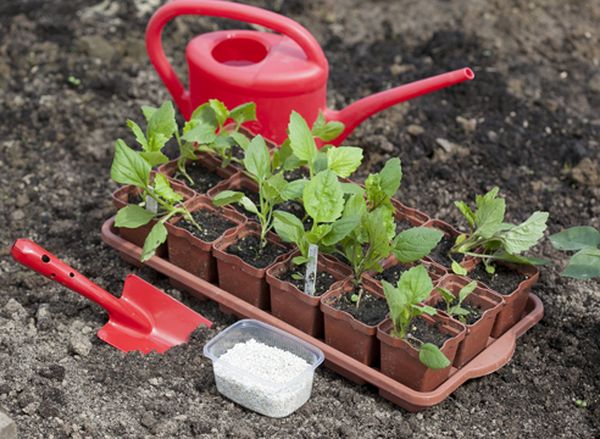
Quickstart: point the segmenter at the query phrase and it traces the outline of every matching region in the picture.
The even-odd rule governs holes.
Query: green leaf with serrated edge
[[[270,157],[263,137],[259,135],[251,140],[246,149],[244,159],[243,161],[245,169],[258,181],[264,181],[270,174]]]
[[[428,272],[423,265],[418,265],[402,273],[401,277],[398,283],[398,289],[405,291],[409,298],[408,303],[418,303],[426,299],[433,289],[433,284]]]
[[[234,140],[237,145],[245,151],[247,149],[249,142],[250,144],[250,140],[247,136],[242,133],[236,131],[228,133],[230,137]]]
[[[588,247],[597,247],[600,243],[600,232],[591,226],[576,226],[552,235],[549,238],[555,249],[566,251],[576,251]]]
[[[163,174],[157,173],[155,176],[153,183],[153,190],[157,195],[171,204],[174,204],[183,200],[183,196],[173,190],[167,178]]]
[[[348,199],[345,204],[344,209],[344,216],[359,215],[357,216],[362,217],[365,212],[366,214],[367,208],[366,203],[364,197],[360,194],[352,194]]]
[[[249,121],[256,121],[256,105],[252,102],[248,102],[240,105],[234,108],[230,112],[229,117],[235,121],[239,125]]]
[[[468,204],[462,201],[455,201],[454,203],[461,213],[466,220],[470,228],[473,229],[475,226],[475,214],[471,208]]]
[[[290,121],[288,126],[290,145],[295,156],[299,159],[312,165],[317,155],[317,148],[312,134],[305,120],[297,112],[293,111],[290,117]]]
[[[365,270],[372,270],[381,271],[381,267],[380,262],[390,255],[390,243],[385,229],[380,226],[385,222],[384,217],[388,212],[382,209],[378,209],[372,212],[368,212],[365,219],[365,230],[368,241],[368,258],[365,262]]]
[[[155,250],[162,244],[166,241],[168,233],[166,228],[162,222],[157,222],[152,228],[145,241],[143,247],[141,258],[141,262],[145,262],[149,259],[155,254]]]
[[[316,137],[325,142],[331,141],[335,139],[341,135],[345,128],[345,125],[341,122],[337,121],[333,121],[327,122],[324,117],[322,113],[320,112],[318,117],[314,124],[313,123],[312,132],[313,136]]]
[[[263,183],[262,187],[261,192],[264,198],[272,205],[280,204],[285,200],[283,193],[285,189],[288,185],[288,183],[283,176],[283,171],[270,177]]]
[[[297,256],[292,258],[292,263],[295,265],[302,265],[307,263],[308,262],[310,258],[303,256]]]
[[[147,126],[146,135],[148,142],[148,149],[151,151],[159,151],[173,135],[177,131],[178,127],[175,118],[175,111],[171,101],[166,101],[151,116]]]
[[[322,171],[311,179],[305,186],[303,194],[303,201],[304,207],[308,215],[317,223],[332,222],[341,216],[344,208],[344,195],[336,175],[330,171]]]
[[[426,256],[432,251],[443,237],[443,232],[434,228],[424,227],[415,227],[401,232],[394,238],[392,250],[399,262],[406,263],[413,262]]]
[[[346,194],[356,194],[362,197],[364,193],[364,189],[362,187],[355,183],[341,182],[342,189],[345,195]]]
[[[273,213],[273,226],[278,236],[285,242],[291,242],[299,244],[304,234],[304,227],[302,221],[292,214],[287,212],[278,210]]]
[[[387,304],[390,311],[390,316],[394,324],[394,328],[398,328],[405,312],[407,304],[407,296],[401,291],[386,281],[382,280],[383,289]]]
[[[332,227],[330,224],[321,224],[314,227],[306,233],[306,237],[307,241],[311,244],[319,244],[323,238],[325,236],[331,231]]]
[[[442,369],[448,367],[451,363],[445,355],[440,351],[438,347],[431,343],[426,343],[421,346],[419,352],[419,361],[426,366],[431,369]]]
[[[197,158],[193,144],[192,144],[188,142],[182,142],[179,150],[180,156],[186,159],[191,160],[196,160]]]
[[[299,200],[303,197],[304,188],[308,180],[303,179],[299,179],[288,183],[283,189],[281,193],[283,199],[287,201],[290,200]]]
[[[220,207],[234,203],[239,202],[244,195],[242,192],[228,190],[224,190],[215,196],[212,201],[215,206]]]
[[[170,160],[168,157],[160,151],[140,151],[140,156],[153,167],[166,163]]]
[[[474,221],[477,226],[476,234],[486,239],[491,237],[497,232],[500,225],[503,224],[505,212],[505,201],[501,198],[497,198],[498,188],[496,187],[483,196],[477,196],[476,201],[477,209],[474,215]]]
[[[546,227],[546,222],[548,218],[548,213],[536,211],[527,220],[502,234],[505,249],[507,253],[516,254],[529,250],[533,246],[542,238]]]
[[[451,266],[452,271],[456,274],[458,275],[465,276],[468,274],[468,271],[461,265],[457,262],[453,260]]]
[[[477,286],[477,282],[476,281],[472,281],[460,289],[459,294],[459,304],[461,303],[475,290]]]
[[[221,127],[226,121],[229,117],[229,111],[223,102],[216,99],[209,99],[209,104],[215,113],[218,125]]]
[[[134,204],[130,204],[118,210],[115,220],[115,227],[136,228],[142,226],[150,222],[155,217],[154,213],[140,206]]]
[[[447,304],[451,304],[455,299],[455,297],[451,291],[450,291],[446,288],[442,287],[438,287],[437,290],[442,298]]]
[[[344,216],[336,221],[332,223],[332,227],[329,233],[323,237],[322,242],[323,246],[332,246],[336,244],[348,236],[360,223],[360,216],[356,215],[350,215],[348,216]]]
[[[148,106],[142,106],[141,109],[143,114],[146,121],[147,122],[149,122],[152,116],[157,109],[156,107]]]
[[[363,157],[363,148],[347,146],[342,146],[337,148],[332,148],[327,151],[327,167],[338,175],[339,177],[344,178],[349,177],[361,164]]]
[[[138,143],[144,150],[148,150],[148,143],[145,135],[143,131],[137,123],[131,120],[127,120],[127,125],[131,130],[135,137]]]
[[[561,274],[563,276],[584,280],[594,278],[600,276],[600,249],[592,247],[588,247],[580,250],[571,257],[566,267]]]
[[[383,204],[387,201],[389,204],[389,198],[385,192],[381,188],[381,183],[379,174],[370,174],[365,181],[365,194],[367,198],[369,206],[372,209],[378,207]]]
[[[213,142],[217,139],[217,135],[215,131],[215,127],[209,124],[203,122],[199,122],[190,130],[185,133],[182,137],[183,140],[194,143],[205,144],[209,144]]]
[[[400,187],[402,176],[402,170],[400,158],[390,158],[385,164],[383,168],[379,173],[380,186],[382,191],[390,197],[394,196]]]
[[[111,168],[111,178],[116,182],[122,184],[131,184],[137,187],[145,188],[149,179],[151,167],[138,153],[127,146],[122,139],[117,139],[115,146],[115,153]]]
[[[313,163],[313,171],[314,173],[318,173],[324,170],[328,169],[328,162],[327,153],[322,150],[324,149],[320,149],[317,153]]]

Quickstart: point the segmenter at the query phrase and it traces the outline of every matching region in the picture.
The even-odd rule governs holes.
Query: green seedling
[[[152,228],[145,241],[140,261],[144,262],[153,256],[156,250],[167,239],[167,230],[164,224],[175,215],[179,214],[201,231],[201,226],[196,223],[188,210],[182,205],[183,197],[172,189],[168,179],[160,173],[155,174],[153,182],[150,182],[151,165],[147,162],[142,154],[129,148],[122,139],[118,139],[115,146],[115,153],[111,168],[111,177],[115,182],[126,185],[132,185],[140,189],[142,202],[139,204],[129,204],[118,211],[115,220],[115,227],[135,228],[140,227],[157,218],[156,224]],[[152,211],[144,208],[148,197],[155,201],[158,206],[158,211]]]
[[[575,252],[571,257],[566,267],[561,273],[562,276],[585,280],[600,276],[600,232],[592,227],[588,226],[576,226],[550,236],[550,240],[553,246],[558,250],[570,252]]]
[[[457,297],[449,290],[443,287],[436,288],[439,292],[446,305],[446,313],[451,316],[457,318],[461,323],[466,324],[466,317],[470,315],[470,311],[462,307],[464,300],[474,291],[477,286],[477,281],[472,281],[460,289]]]
[[[301,220],[292,214],[284,211],[274,211],[274,229],[284,242],[293,242],[298,248],[301,254],[291,260],[296,265],[305,265],[309,259],[308,253],[310,244],[318,245],[320,252],[331,253],[335,245],[343,239],[356,228],[361,217],[350,212],[344,213],[345,198],[342,186],[335,173],[329,170],[324,170],[315,175],[312,179],[305,184],[302,194],[302,202],[308,217],[312,218],[312,226],[310,230],[306,231]]]
[[[367,179],[364,194],[362,190],[353,191],[346,204],[344,215],[352,215],[359,216],[360,220],[356,228],[338,244],[338,250],[349,262],[353,269],[355,285],[360,284],[363,274],[367,271],[382,272],[381,262],[392,253],[402,263],[411,263],[420,259],[429,254],[442,238],[443,232],[432,228],[418,227],[405,230],[396,235],[394,217],[394,210],[391,202],[391,198],[399,188],[402,175],[401,167],[399,159],[389,159],[380,173],[370,175]],[[362,292],[361,288],[361,293],[356,295],[353,299],[359,308]]]
[[[272,161],[263,137],[259,135],[253,138],[246,147],[243,163],[246,174],[252,178],[258,185],[259,204],[257,205],[240,191],[224,190],[214,197],[213,202],[216,206],[222,206],[238,202],[246,211],[256,215],[261,227],[260,240],[261,244],[260,251],[267,245],[266,236],[273,226],[273,210],[277,205],[289,200],[298,198],[303,190],[304,182],[287,182],[283,175],[283,170],[273,174]]]
[[[325,144],[320,150],[317,146],[316,139],[326,142],[333,140],[343,132],[344,126],[340,121],[326,122],[324,116],[320,113],[311,130],[301,115],[296,112],[292,112],[288,128],[288,137],[279,150],[275,152],[274,163],[276,168],[289,171],[305,166],[308,170],[310,178],[320,171],[327,169],[333,172],[339,177],[343,178],[348,177],[360,166],[363,158],[362,148],[350,146],[333,147]]]
[[[442,369],[449,366],[450,362],[437,346],[431,343],[424,343],[410,334],[413,320],[424,314],[432,316],[437,314],[436,308],[420,303],[428,297],[433,288],[433,284],[426,269],[423,265],[418,265],[403,273],[396,286],[383,280],[383,286],[385,297],[388,305],[393,326],[391,333],[393,337],[405,340],[412,345],[418,344],[419,358],[422,364],[432,369]]]
[[[486,194],[476,196],[476,210],[472,210],[468,204],[462,201],[454,202],[467,221],[469,228],[469,232],[458,236],[450,253],[460,253],[477,257],[483,260],[486,270],[492,275],[495,271],[494,262],[501,261],[518,264],[531,264],[540,265],[548,262],[542,259],[524,256],[522,254],[538,243],[543,236],[548,218],[548,212],[535,211],[526,221],[516,225],[504,222],[505,212],[505,200],[498,197],[499,188],[495,187]],[[458,263],[453,262],[452,267],[456,274],[465,274],[464,270]]]

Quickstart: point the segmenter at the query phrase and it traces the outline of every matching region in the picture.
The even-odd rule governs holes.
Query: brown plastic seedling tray
[[[416,391],[383,374],[379,370],[369,367],[324,343],[324,341],[311,336],[275,317],[266,311],[261,310],[212,284],[191,274],[161,258],[154,256],[144,264],[168,277],[177,284],[185,286],[186,290],[203,298],[208,298],[217,302],[238,316],[256,319],[274,326],[294,335],[322,350],[326,358],[325,365],[355,382],[368,383],[378,388],[380,395],[403,408],[412,412],[416,412],[441,403],[454,391],[468,380],[491,374],[507,364],[514,354],[517,339],[543,318],[543,304],[538,297],[530,293],[523,318],[498,339],[490,338],[486,349],[460,369],[453,368],[449,378],[434,390],[427,392]],[[102,238],[105,243],[118,251],[123,259],[133,264],[140,265],[141,248],[119,237],[114,230],[114,217],[107,220],[102,227]]]

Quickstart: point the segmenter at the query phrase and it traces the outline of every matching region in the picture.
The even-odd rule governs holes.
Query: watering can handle
[[[11,248],[11,255],[19,263],[57,282],[102,306],[111,316],[126,321],[131,325],[135,325],[145,329],[147,325],[147,318],[138,314],[140,312],[124,303],[81,274],[49,252],[29,239],[17,239]]]
[[[158,9],[149,21],[146,32],[146,46],[149,58],[174,99],[179,108],[187,119],[192,112],[189,93],[175,73],[164,52],[161,37],[163,27],[172,19],[181,15],[200,15],[225,18],[260,25],[287,36],[296,42],[306,54],[308,60],[326,68],[327,62],[324,54],[319,44],[309,31],[298,23],[279,14],[256,7],[220,0],[173,0]]]

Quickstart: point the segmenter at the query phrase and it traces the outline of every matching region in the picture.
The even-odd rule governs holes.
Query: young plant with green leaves
[[[222,167],[228,166],[232,161],[242,163],[239,159],[233,155],[234,146],[238,146],[244,151],[250,140],[243,134],[239,130],[243,123],[256,120],[256,105],[251,102],[242,104],[230,110],[226,107],[224,103],[216,99],[211,99],[205,103],[195,109],[190,118],[183,127],[183,134],[178,141],[180,148],[179,168],[185,173],[185,160],[197,160],[197,152],[207,152],[218,156],[222,161]],[[232,129],[224,129],[228,120],[232,120],[235,124]]]
[[[452,253],[460,253],[481,258],[488,273],[493,274],[495,270],[494,262],[501,261],[518,264],[532,264],[539,265],[547,262],[542,259],[521,255],[538,243],[545,233],[548,216],[547,212],[536,211],[524,222],[515,225],[504,221],[506,207],[504,199],[498,197],[499,188],[495,187],[484,195],[477,195],[475,201],[476,209],[474,210],[466,203],[462,201],[454,202],[467,221],[469,228],[469,232],[458,236],[454,245],[450,251],[450,258]],[[453,260],[452,267],[453,271],[458,274],[465,274],[465,269]]]
[[[336,121],[327,122],[321,112],[311,129],[300,113],[292,111],[288,128],[288,137],[281,147],[275,154],[275,167],[288,171],[294,170],[304,166],[308,169],[310,178],[319,172],[327,169],[335,173],[338,177],[343,178],[349,177],[361,164],[363,157],[362,148],[351,146],[342,146],[336,147],[326,144],[319,149],[316,140],[327,142],[337,138],[344,130],[343,123]]]
[[[419,358],[422,364],[431,369],[442,369],[448,367],[451,363],[438,347],[432,343],[425,343],[411,335],[413,320],[424,314],[432,316],[437,314],[437,309],[422,303],[429,295],[433,289],[433,283],[427,271],[423,265],[418,265],[403,273],[395,286],[384,280],[383,285],[384,292],[393,325],[390,336],[404,340],[419,350]]]
[[[444,287],[438,287],[437,289],[439,292],[446,305],[446,313],[451,316],[457,318],[462,324],[466,323],[466,317],[470,315],[470,311],[467,309],[462,307],[464,300],[477,288],[477,281],[472,281],[460,289],[458,295],[456,296],[450,291]]]
[[[307,231],[304,227],[303,222],[293,214],[279,210],[274,212],[274,229],[284,242],[295,243],[301,254],[291,260],[296,265],[302,265],[307,263],[309,259],[309,246],[313,244],[318,246],[320,252],[331,253],[335,245],[347,236],[358,224],[360,217],[350,212],[344,212],[345,199],[344,192],[336,174],[329,170],[323,170],[317,174],[305,184],[302,194],[302,202],[308,217],[312,219],[312,227]]]
[[[247,211],[256,215],[261,227],[260,240],[261,244],[260,251],[267,245],[266,236],[273,226],[273,209],[279,204],[291,199],[299,198],[304,186],[304,181],[292,182],[287,182],[283,175],[283,170],[273,174],[272,161],[265,142],[262,136],[258,135],[251,140],[245,150],[245,156],[243,162],[246,174],[250,176],[258,185],[258,192],[259,204],[256,204],[242,192],[229,190],[222,191],[214,197],[213,202],[216,206],[223,206],[234,203],[238,203]]]
[[[600,232],[591,226],[577,226],[565,230],[550,236],[550,240],[553,246],[558,250],[570,252],[575,252],[570,258],[568,264],[561,273],[562,276],[584,280],[596,277],[600,277]]]
[[[389,159],[379,173],[369,175],[366,181],[364,194],[362,190],[352,194],[346,203],[344,214],[358,216],[360,220],[356,228],[338,244],[338,250],[349,262],[353,269],[355,285],[360,284],[363,274],[367,271],[382,272],[381,262],[392,253],[400,263],[412,263],[428,255],[441,239],[444,234],[440,231],[432,228],[414,227],[397,234],[394,219],[394,209],[391,202],[391,198],[399,188],[402,175],[399,159]],[[358,308],[361,298],[362,290],[354,299]]]
[[[145,241],[140,261],[144,262],[154,255],[155,251],[167,239],[167,230],[164,224],[172,217],[179,214],[200,230],[202,230],[182,203],[183,197],[172,189],[168,179],[162,174],[158,173],[154,175],[154,180],[150,182],[151,165],[145,159],[142,152],[137,152],[128,147],[122,139],[118,139],[115,146],[115,153],[111,168],[111,177],[115,182],[126,185],[132,185],[140,189],[141,204],[129,204],[118,211],[115,220],[115,227],[136,228],[145,225],[156,219],[156,223],[152,228]],[[153,200],[159,208],[155,211],[147,209],[146,203],[148,199]]]

